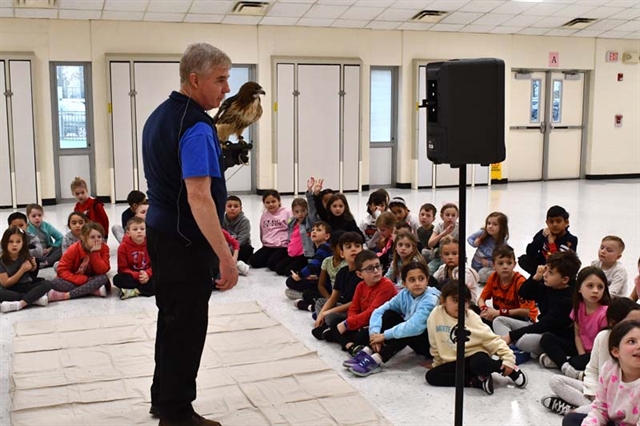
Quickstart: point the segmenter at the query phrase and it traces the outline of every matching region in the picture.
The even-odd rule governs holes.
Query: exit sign
[[[618,62],[618,56],[619,56],[618,52],[614,51],[607,51],[606,54],[606,62]]]

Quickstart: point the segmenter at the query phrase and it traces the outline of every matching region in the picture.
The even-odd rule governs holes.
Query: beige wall
[[[612,48],[639,51],[638,41],[600,40],[581,38],[529,37],[522,36],[316,28],[233,26],[206,24],[149,23],[106,21],[73,21],[0,19],[0,52],[33,52],[37,59],[34,65],[38,164],[42,177],[42,198],[53,198],[55,194],[48,61],[92,61],[93,82],[97,195],[110,195],[111,148],[108,133],[109,118],[107,110],[108,92],[105,54],[160,55],[179,55],[188,43],[196,41],[210,42],[226,51],[236,63],[257,64],[258,78],[267,91],[265,113],[259,124],[257,156],[257,188],[269,188],[273,181],[272,155],[273,151],[272,106],[273,98],[272,56],[285,56],[359,59],[362,63],[362,101],[361,131],[363,166],[363,183],[368,183],[369,95],[369,66],[400,66],[400,90],[397,181],[403,183],[415,182],[416,141],[414,59],[428,60],[461,57],[496,57],[504,59],[508,71],[511,67],[546,68],[549,51],[560,51],[560,68],[565,69],[593,70],[592,110],[587,158],[587,172],[593,174],[640,172],[638,119],[640,109],[638,103],[638,65],[604,64],[604,51]],[[613,116],[620,108],[625,117],[625,126],[621,129],[612,129]],[[625,71],[625,82],[617,85],[610,79],[619,68]],[[611,150],[611,140],[616,140],[616,151]],[[506,95],[509,100],[509,83],[507,78]],[[508,177],[508,160],[503,173]]]

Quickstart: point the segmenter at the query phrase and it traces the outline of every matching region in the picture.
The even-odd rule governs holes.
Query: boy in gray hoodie
[[[240,198],[234,195],[230,195],[227,199],[222,227],[238,241],[240,245],[238,259],[248,264],[253,253],[254,249],[251,244],[251,227],[249,219],[245,216],[242,210],[242,202]]]

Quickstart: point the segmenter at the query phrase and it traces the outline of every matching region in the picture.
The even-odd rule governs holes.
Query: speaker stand
[[[455,385],[456,389],[455,396],[455,415],[454,422],[455,426],[463,426],[463,406],[464,392],[465,360],[465,345],[467,338],[465,331],[466,297],[466,192],[467,170],[466,163],[461,165],[451,167],[459,167],[459,245],[458,286],[458,320],[456,337],[457,341],[457,351]]]

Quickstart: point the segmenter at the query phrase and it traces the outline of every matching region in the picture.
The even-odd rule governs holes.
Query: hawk
[[[260,95],[265,95],[266,93],[258,83],[249,81],[243,84],[236,95],[230,97],[224,100],[213,119],[216,126],[219,141],[223,143],[229,140],[229,136],[235,135],[239,142],[243,142],[242,132],[249,126],[258,120],[261,116],[263,111],[261,105]]]

